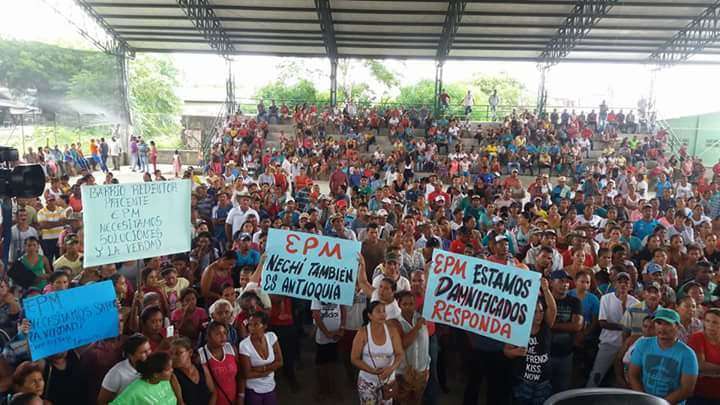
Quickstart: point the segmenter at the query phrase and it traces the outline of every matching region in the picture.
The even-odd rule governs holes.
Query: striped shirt
[[[59,222],[64,219],[66,219],[66,209],[61,207],[56,207],[55,211],[50,211],[45,207],[37,212],[37,218],[38,222]],[[41,237],[46,240],[51,239],[58,239],[64,228],[64,224],[61,224],[56,227],[49,228],[41,230]]]

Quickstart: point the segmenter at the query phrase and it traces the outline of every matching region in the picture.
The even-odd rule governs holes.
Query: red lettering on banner
[[[462,278],[466,278],[466,272],[467,262],[461,259],[456,258],[452,256],[446,256],[438,253],[435,257],[434,267],[433,272],[436,274],[443,273],[447,273],[449,270],[451,276],[461,276]]]
[[[307,255],[308,251],[315,249],[319,244],[318,239],[314,237],[309,237],[305,242],[303,250],[303,255]]]
[[[342,260],[340,245],[339,244],[335,244],[332,248],[331,250],[329,247],[329,243],[325,243],[325,244],[321,249],[319,253],[319,257],[324,255],[328,257],[336,256],[338,260]]]
[[[462,327],[469,329],[475,329],[490,334],[503,336],[507,339],[511,339],[512,332],[510,323],[503,322],[496,318],[485,315],[481,315],[469,310],[453,305],[448,305],[444,300],[437,300],[434,305],[431,315],[431,320],[444,322],[453,326]]]
[[[340,244],[337,244],[329,242],[325,242],[320,248],[317,256],[335,257],[339,260],[342,260],[342,253]],[[301,239],[302,239],[299,235],[293,234],[288,234],[286,237],[286,241],[285,250],[291,254],[295,254],[299,251],[295,243]],[[310,252],[315,250],[321,245],[317,237],[310,237],[305,240],[302,249],[302,254],[306,255]]]
[[[288,253],[293,254],[297,253],[297,249],[294,249],[292,245],[293,245],[293,242],[301,239],[299,235],[293,234],[287,234],[286,238],[286,242],[285,249]],[[291,242],[291,238],[295,240]]]

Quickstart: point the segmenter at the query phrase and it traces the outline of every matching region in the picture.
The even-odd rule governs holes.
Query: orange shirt
[[[98,155],[98,145],[95,143],[91,143],[90,145],[90,149],[91,155]]]

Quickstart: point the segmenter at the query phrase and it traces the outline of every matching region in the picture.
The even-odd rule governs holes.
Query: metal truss
[[[662,66],[668,66],[685,61],[691,56],[700,52],[709,45],[720,39],[720,0],[717,0],[702,13],[694,19],[684,28],[678,32],[668,41],[653,52],[650,57],[650,61],[654,62]]]
[[[322,33],[324,45],[328,56],[332,61],[337,61],[338,55],[334,26],[329,0],[315,0],[316,9],[319,18],[320,28]]]
[[[83,0],[74,0],[78,7],[68,7],[67,0],[41,0],[50,8],[75,28],[79,34],[92,43],[96,48],[105,53],[117,56],[127,56],[134,57],[134,51],[120,35],[91,7]]]
[[[182,8],[184,12],[191,21],[194,27],[201,32],[212,49],[227,59],[229,59],[231,55],[235,53],[234,47],[229,37],[223,28],[219,18],[216,15],[212,7],[207,0],[177,0],[178,5]]]
[[[566,57],[575,46],[586,37],[599,20],[606,16],[613,6],[618,3],[618,0],[579,0],[571,13],[560,28],[555,36],[546,46],[539,58],[539,63],[549,66],[556,64],[562,59]]]
[[[450,0],[444,22],[442,32],[438,46],[436,55],[436,59],[441,61],[447,58],[449,54],[463,15],[467,2],[464,0]]]

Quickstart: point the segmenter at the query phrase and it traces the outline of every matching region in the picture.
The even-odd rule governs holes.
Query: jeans
[[[510,363],[501,351],[490,352],[486,352],[479,350],[472,350],[468,355],[468,362],[470,366],[468,372],[468,380],[465,388],[463,400],[463,405],[477,405],[483,378],[487,378],[487,400],[482,402],[485,404],[506,404],[510,403]]]
[[[147,172],[149,169],[148,160],[148,156],[146,155],[139,155],[139,167],[141,172]]]
[[[563,356],[559,356],[551,355],[551,378],[552,392],[555,393],[568,390],[571,386],[573,367],[573,360],[574,356],[571,352],[569,355]]]
[[[429,339],[430,369],[430,374],[423,396],[423,405],[433,405],[437,404],[439,389],[439,384],[437,368],[437,363],[439,347],[437,336],[433,334]]]
[[[40,239],[40,243],[43,250],[43,255],[48,258],[49,262],[52,263],[60,256],[59,252],[58,239],[56,238],[54,239]]]
[[[131,153],[130,156],[130,162],[131,168],[134,172],[136,169],[140,169],[139,162],[139,158],[137,153]]]
[[[549,381],[534,384],[522,381],[523,382],[517,382],[513,387],[513,404],[518,405],[542,405],[552,394],[553,389]]]
[[[598,387],[604,378],[606,373],[612,366],[616,355],[620,348],[619,346],[601,342],[598,346],[598,350],[586,387],[589,388]]]

